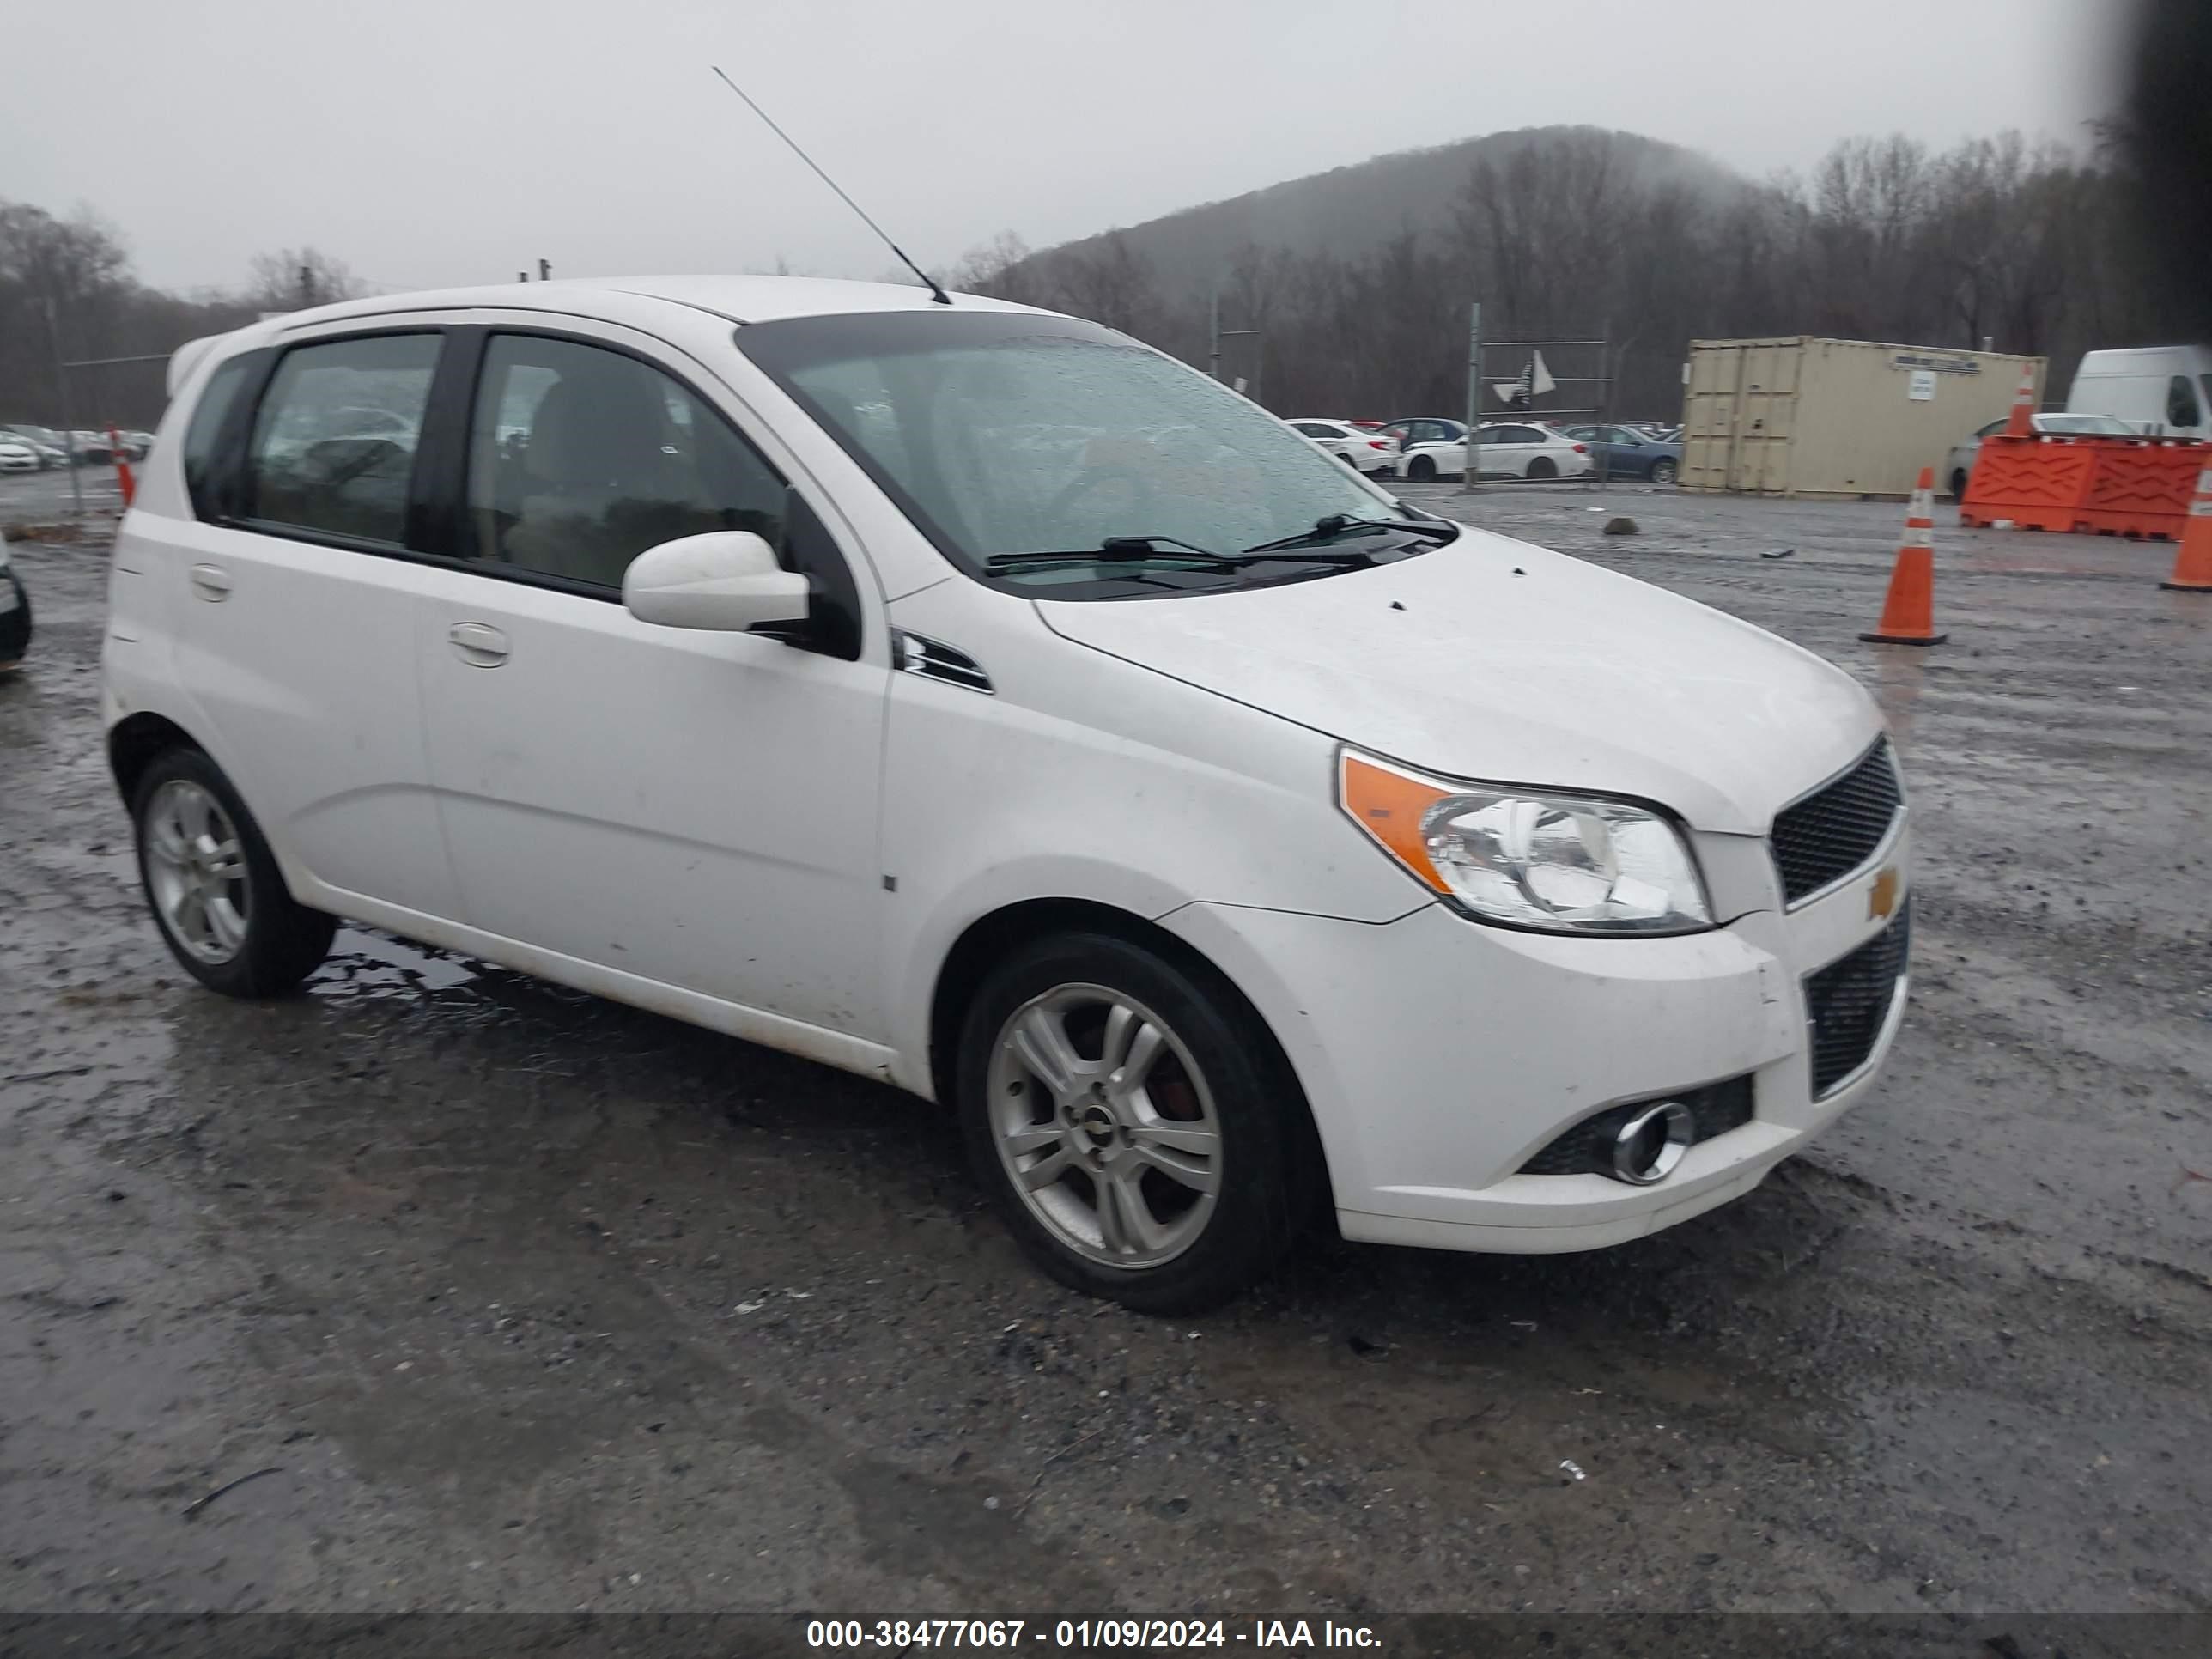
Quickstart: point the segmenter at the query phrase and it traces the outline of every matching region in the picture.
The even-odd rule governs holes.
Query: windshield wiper
[[[1235,568],[1236,558],[1167,536],[1148,534],[1108,537],[1096,549],[1059,551],[1026,551],[994,555],[984,560],[984,568],[989,572],[1094,563],[1137,563],[1167,557],[1180,562],[1196,562],[1212,569]]]
[[[1357,519],[1343,514],[1329,514],[1319,520],[1309,530],[1243,550],[1246,556],[1322,545],[1345,536],[1395,532],[1421,535],[1442,542],[1455,538],[1460,526],[1445,520]]]

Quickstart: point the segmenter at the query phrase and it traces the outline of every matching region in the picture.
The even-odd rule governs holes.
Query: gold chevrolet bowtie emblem
[[[1899,879],[1897,869],[1893,866],[1880,871],[1868,893],[1868,920],[1886,919],[1894,912],[1898,900]]]

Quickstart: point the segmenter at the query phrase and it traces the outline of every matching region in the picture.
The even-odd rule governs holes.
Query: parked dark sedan
[[[1590,445],[1597,471],[1613,478],[1642,479],[1661,485],[1672,485],[1677,480],[1683,447],[1679,441],[1662,441],[1628,427],[1586,425],[1568,428],[1568,434]]]

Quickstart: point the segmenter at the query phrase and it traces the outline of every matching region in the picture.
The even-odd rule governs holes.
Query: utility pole
[[[1600,489],[1607,489],[1610,485],[1610,444],[1607,441],[1606,427],[1613,404],[1613,380],[1615,371],[1610,344],[1610,319],[1601,325],[1599,351],[1599,364],[1601,377],[1596,392],[1595,427],[1598,448],[1598,475]]]
[[[1210,309],[1208,374],[1218,382],[1222,378],[1220,368],[1223,340],[1234,337],[1260,337],[1261,332],[1259,329],[1224,330],[1220,325],[1219,292],[1218,283],[1212,293]],[[1250,380],[1252,398],[1256,402],[1259,375],[1259,354],[1256,347],[1254,355],[1254,371]]]
[[[1462,494],[1480,493],[1479,438],[1482,386],[1480,313],[1480,301],[1470,304],[1467,410]]]
[[[518,272],[517,283],[527,283],[529,279],[528,271],[525,270]]]
[[[49,294],[46,305],[49,336],[72,489],[73,516],[81,520],[85,514],[82,489],[78,472],[78,460],[72,416],[67,392],[67,373],[63,359],[55,301]]]
[[[538,262],[538,281],[543,282],[550,280],[550,262],[542,257]]]
[[[312,307],[315,302],[313,271],[311,265],[303,263],[297,270],[300,305],[302,309]]]

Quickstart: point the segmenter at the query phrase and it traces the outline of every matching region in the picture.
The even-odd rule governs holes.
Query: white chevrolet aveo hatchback
[[[1010,1229],[1044,1268],[1082,1289],[1163,1312],[1218,1301],[1263,1269],[1317,1211],[1349,1238],[1496,1252],[1578,1250],[1644,1236],[1746,1192],[1869,1089],[1905,1003],[1906,829],[1899,779],[1875,707],[1840,671],[1737,620],[1566,556],[1413,513],[1213,380],[1098,325],[985,299],[812,279],[704,278],[543,284],[386,298],[276,318],[178,354],[173,403],[114,554],[104,718],[154,916],[184,967],[231,995],[282,993],[315,968],[341,915],[894,1083],[951,1105]]]

